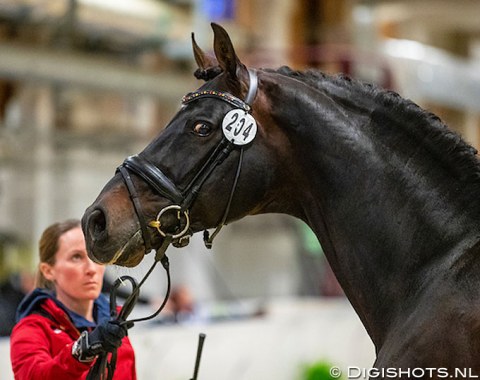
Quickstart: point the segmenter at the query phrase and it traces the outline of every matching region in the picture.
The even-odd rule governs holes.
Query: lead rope
[[[154,262],[139,284],[137,285],[134,279],[130,276],[122,276],[116,280],[110,293],[110,312],[112,321],[128,329],[132,327],[135,322],[140,322],[149,320],[155,318],[164,308],[170,295],[171,285],[171,281],[168,258],[165,253],[172,240],[172,236],[166,236],[160,248],[156,253]],[[163,302],[156,311],[149,316],[135,319],[127,320],[128,316],[132,311],[138,299],[140,289],[155,268],[158,262],[162,262],[161,263],[166,272],[167,278],[167,290]],[[90,369],[88,374],[86,380],[112,380],[116,366],[117,356],[117,348],[111,353],[110,360],[108,359],[109,353],[103,353],[98,356],[95,363]],[[129,281],[132,286],[132,291],[126,300],[117,316],[116,303],[117,289],[125,281]]]

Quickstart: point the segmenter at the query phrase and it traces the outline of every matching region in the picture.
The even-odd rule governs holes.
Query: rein
[[[157,251],[154,262],[142,279],[138,285],[133,277],[126,275],[119,277],[113,284],[110,294],[110,314],[112,321],[121,325],[128,329],[132,327],[135,322],[143,322],[155,318],[164,308],[169,298],[171,287],[171,281],[168,257],[164,254],[171,242],[171,237],[167,236],[162,245]],[[166,272],[167,278],[167,289],[162,303],[155,312],[150,315],[145,317],[127,320],[135,305],[138,299],[141,287],[153,271],[158,263],[161,262]],[[117,358],[117,350],[115,349],[111,354],[110,360],[108,357],[109,355],[108,351],[99,355],[94,364],[90,369],[85,380],[112,380],[115,371]],[[126,300],[119,313],[117,315],[117,291],[120,285],[126,281],[130,282],[132,286],[132,291]]]

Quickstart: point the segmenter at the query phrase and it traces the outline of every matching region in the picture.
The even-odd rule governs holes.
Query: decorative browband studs
[[[250,112],[251,108],[247,103],[229,93],[215,90],[203,90],[189,93],[182,97],[182,104],[184,105],[190,102],[200,98],[207,97],[219,98],[225,101],[238,108],[245,110],[246,112]]]

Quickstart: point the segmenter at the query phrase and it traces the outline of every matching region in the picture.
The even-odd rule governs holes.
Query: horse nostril
[[[88,219],[88,228],[87,226],[88,233],[93,240],[98,240],[105,234],[106,228],[106,218],[104,212],[99,209],[95,209],[90,215]]]

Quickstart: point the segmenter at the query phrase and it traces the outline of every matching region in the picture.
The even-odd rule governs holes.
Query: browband
[[[255,98],[258,86],[258,78],[254,69],[248,69],[249,79],[250,83],[248,93],[245,101],[244,101],[229,93],[215,90],[203,90],[199,91],[191,92],[185,95],[182,99],[182,104],[184,105],[198,99],[208,97],[220,99],[232,105],[237,108],[243,109],[247,112],[251,112],[251,105]]]

